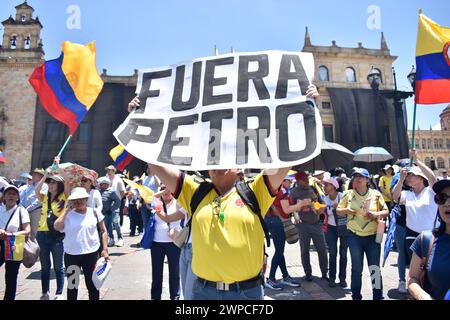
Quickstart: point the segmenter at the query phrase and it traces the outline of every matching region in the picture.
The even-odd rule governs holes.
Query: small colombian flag
[[[415,102],[418,104],[427,104],[450,103],[450,28],[441,26],[436,23],[421,13],[419,13],[419,24],[416,51],[416,64],[417,68],[415,86]]]
[[[2,151],[0,151],[0,163],[5,163],[6,161],[6,157],[5,159],[4,155]]]
[[[123,146],[119,145],[117,146],[111,150],[109,154],[114,161],[114,166],[117,170],[121,171],[134,159],[133,155],[130,154],[125,150]]]
[[[22,261],[23,259],[23,253],[25,241],[25,236],[23,235],[13,235],[11,236],[6,236],[4,241],[5,247],[5,261]]]

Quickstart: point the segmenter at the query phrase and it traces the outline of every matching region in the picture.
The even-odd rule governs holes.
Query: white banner
[[[218,56],[201,58],[167,67],[139,70],[137,93],[140,97],[141,107],[132,113],[114,133],[117,140],[130,153],[143,161],[164,166],[169,165],[186,170],[197,170],[239,168],[278,168],[294,166],[308,161],[319,154],[322,140],[322,125],[319,112],[313,101],[306,99],[305,95],[314,73],[313,54],[281,51],[267,51],[250,53],[232,53]]]

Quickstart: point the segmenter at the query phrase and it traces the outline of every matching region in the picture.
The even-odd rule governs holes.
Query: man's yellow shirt
[[[213,188],[200,203],[193,217],[192,225],[192,246],[193,250],[192,265],[193,273],[199,277],[211,281],[229,283],[247,280],[255,277],[260,273],[263,262],[264,250],[264,233],[258,217],[241,199],[235,188],[222,197],[220,209],[225,214],[222,222],[216,214],[219,210],[214,210],[213,200],[218,197],[218,192]],[[277,192],[272,190],[267,176],[260,174],[249,185],[256,196],[263,218],[272,204]],[[179,204],[191,215],[190,204],[193,195],[199,185],[189,176],[181,173],[176,190],[174,194]]]

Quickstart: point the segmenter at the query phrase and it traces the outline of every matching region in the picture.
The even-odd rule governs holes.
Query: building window
[[[439,149],[438,139],[434,139],[434,149]]]
[[[443,149],[443,139],[439,139],[439,149]]]
[[[427,147],[428,149],[432,149],[432,140],[431,139],[427,139]]]
[[[438,169],[444,169],[445,167],[445,162],[443,158],[439,157],[437,159],[437,165]]]
[[[354,69],[350,67],[347,67],[345,73],[346,77],[346,81],[350,83],[352,83],[356,82],[356,74]]]
[[[24,49],[30,49],[31,42],[31,38],[29,34],[24,40]]]
[[[447,149],[450,149],[450,139],[447,139],[446,141]]]
[[[15,35],[13,35],[10,40],[10,48],[12,49],[16,49],[17,47],[17,36]]]
[[[426,139],[422,139],[422,149],[426,149]]]
[[[46,125],[45,134],[45,140],[48,142],[57,142],[59,138],[59,123],[55,121],[47,121]]]
[[[26,20],[26,15],[23,14],[21,17],[21,22],[25,22]]]
[[[88,123],[82,122],[79,126],[78,130],[76,131],[78,132],[77,141],[82,142],[88,142],[89,136],[89,127]]]
[[[324,135],[325,140],[329,142],[334,142],[333,126],[331,125],[323,125],[323,129]]]
[[[322,109],[331,109],[331,103],[329,102],[322,102]]]
[[[428,156],[427,158],[426,156],[425,161],[426,166],[430,167],[431,165],[431,160]]]
[[[374,68],[374,70],[378,72],[380,76],[380,82],[383,83],[383,76],[381,70],[377,68]]]
[[[319,76],[319,80],[322,81],[329,81],[329,75],[328,68],[324,66],[320,66],[318,70]]]

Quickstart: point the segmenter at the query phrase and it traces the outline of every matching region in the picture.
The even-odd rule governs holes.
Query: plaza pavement
[[[151,264],[150,251],[138,248],[135,244],[139,242],[140,237],[129,237],[129,219],[125,218],[123,229],[125,245],[121,248],[115,247],[109,249],[113,268],[100,293],[100,299],[105,300],[149,300],[151,284]],[[285,287],[282,291],[276,291],[265,288],[265,300],[351,300],[350,287],[342,288],[338,286],[330,288],[325,280],[320,279],[321,274],[318,262],[318,256],[311,244],[311,261],[313,272],[313,282],[308,282],[302,278],[305,276],[301,263],[299,244],[297,243],[292,245],[286,244],[285,254],[288,271],[293,278],[298,280],[302,283],[302,287],[298,288]],[[39,262],[29,270],[22,266],[20,267],[16,300],[38,300],[41,295],[40,266]],[[403,295],[397,292],[398,280],[398,274],[396,266],[397,252],[392,251],[382,271],[385,299],[401,300],[408,299],[408,295]],[[362,288],[363,300],[372,299],[371,285],[369,271],[366,264],[363,271]],[[169,300],[168,274],[168,266],[166,261],[164,268],[164,275],[162,299]],[[80,281],[79,300],[87,300],[88,296],[83,277]],[[4,266],[0,270],[0,299],[4,294]],[[270,268],[270,262],[274,249],[273,243],[267,250],[269,257],[266,277]],[[52,270],[51,283],[51,298],[53,298],[56,285],[55,277]],[[350,255],[348,253],[347,282],[350,286],[351,264]],[[276,276],[281,277],[279,269]]]

